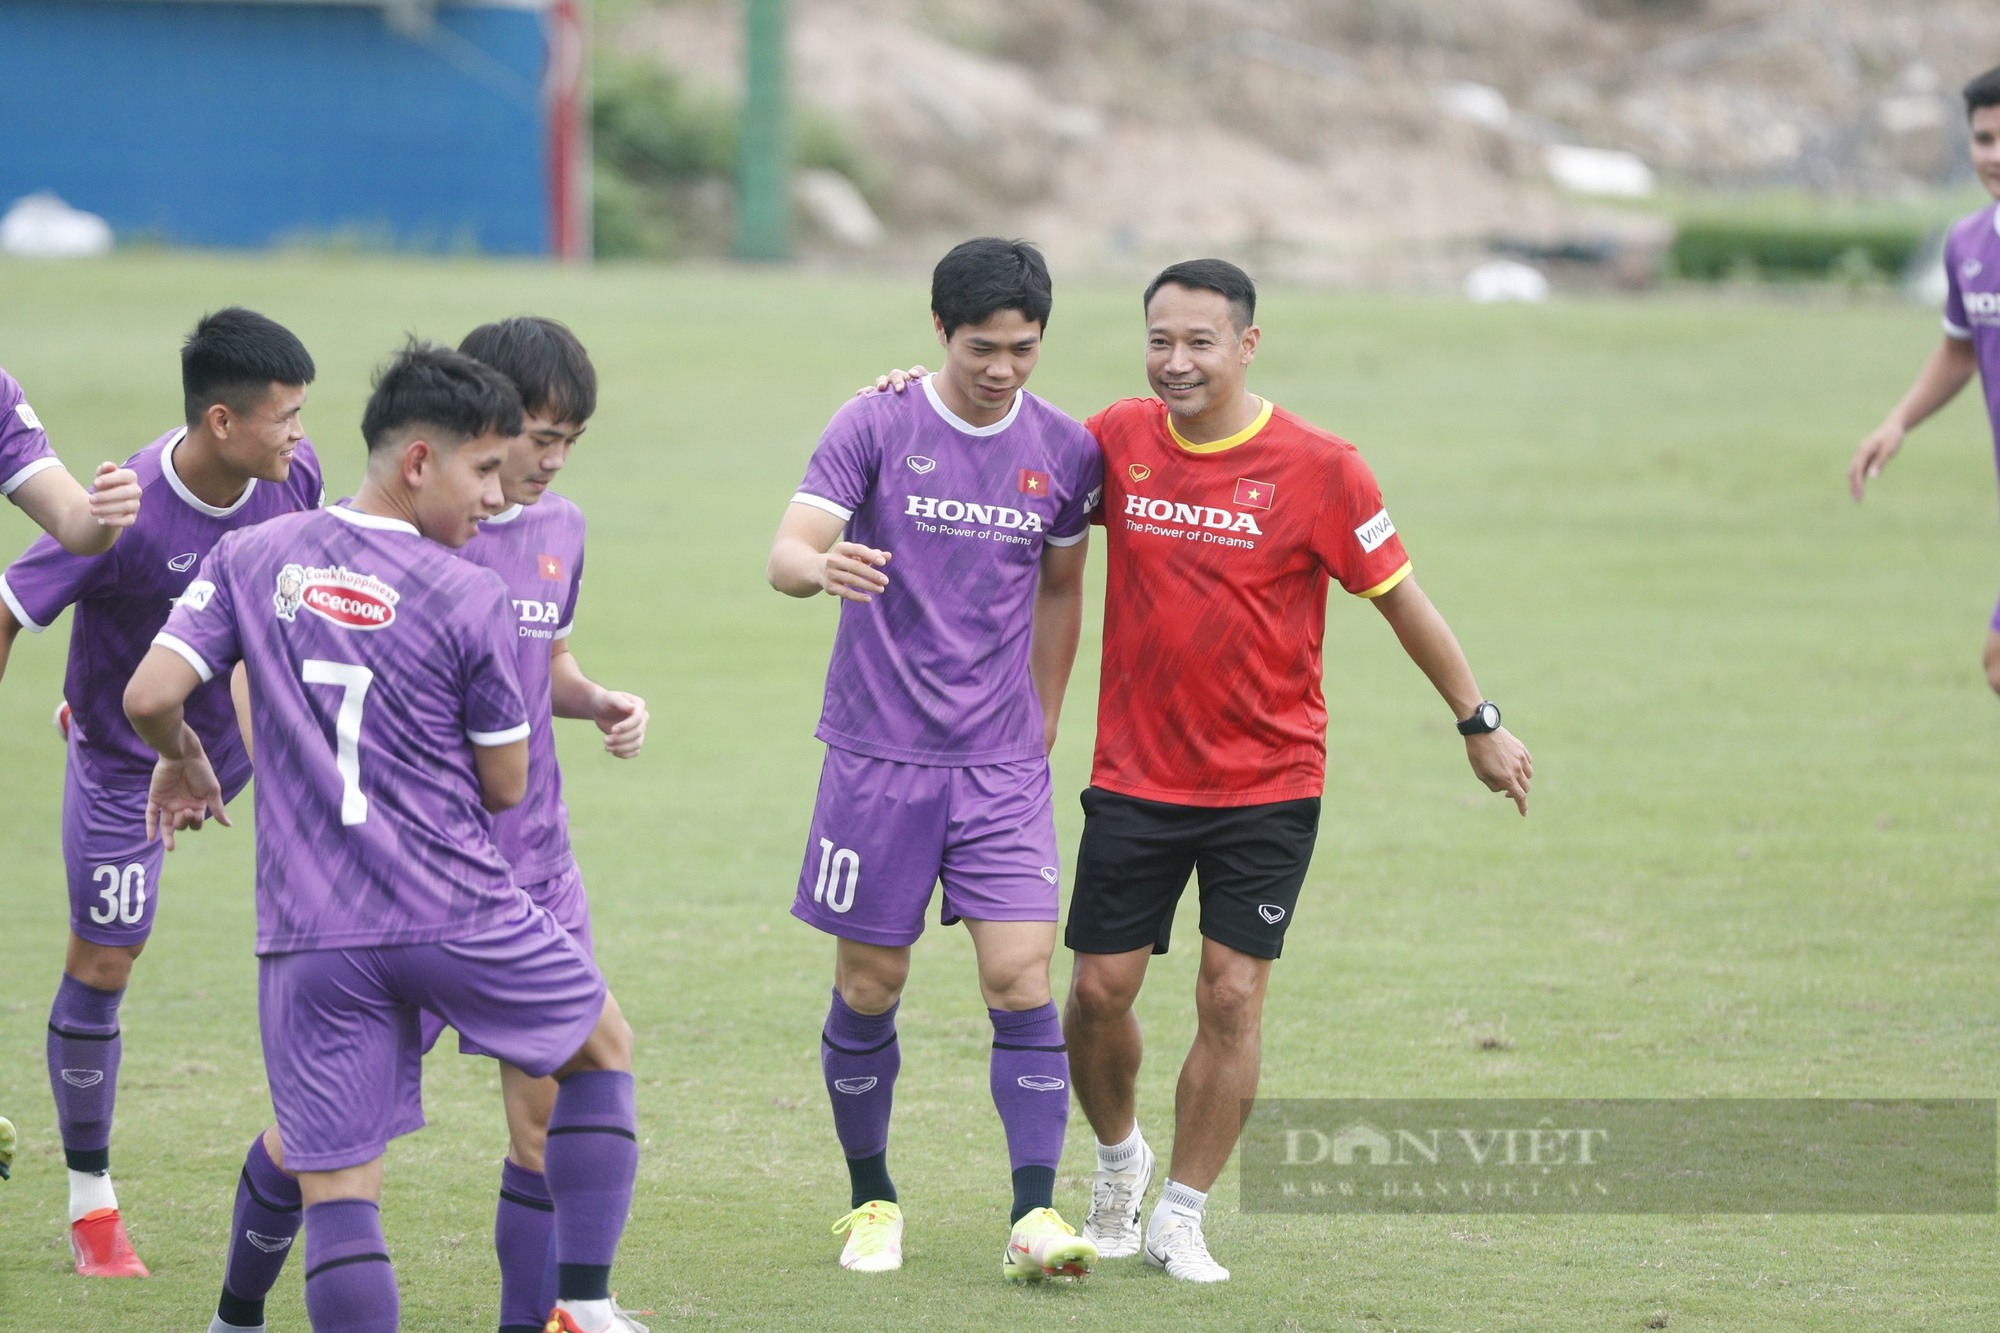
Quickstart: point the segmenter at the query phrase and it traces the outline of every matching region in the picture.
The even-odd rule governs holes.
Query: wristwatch
[[[1501,722],[1501,712],[1497,705],[1489,701],[1482,701],[1475,707],[1470,716],[1455,723],[1461,735],[1470,736],[1490,733],[1499,729]]]

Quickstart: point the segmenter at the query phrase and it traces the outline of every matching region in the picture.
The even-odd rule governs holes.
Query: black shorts
[[[1192,872],[1199,872],[1200,934],[1246,954],[1277,959],[1313,852],[1321,804],[1318,797],[1239,807],[1198,807],[1144,800],[1090,787],[1080,795],[1085,817],[1065,934],[1066,946],[1077,953],[1123,953],[1150,946],[1154,953],[1167,953],[1176,906]]]

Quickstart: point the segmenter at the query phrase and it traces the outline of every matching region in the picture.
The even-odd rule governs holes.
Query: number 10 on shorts
[[[859,855],[851,849],[837,848],[831,840],[822,837],[818,840],[821,850],[821,859],[813,896],[815,904],[822,903],[834,913],[845,913],[852,908],[859,875]]]

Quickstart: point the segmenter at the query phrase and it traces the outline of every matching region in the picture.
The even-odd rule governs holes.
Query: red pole
[[[588,0],[552,0],[545,19],[548,51],[545,82],[548,134],[547,150],[550,253],[565,260],[587,260],[591,253],[591,225],[589,127],[587,111],[588,43],[583,6]]]

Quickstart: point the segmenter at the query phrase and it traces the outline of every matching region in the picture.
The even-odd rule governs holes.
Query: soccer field
[[[1898,395],[1938,334],[1934,315],[1901,307],[1667,299],[1496,309],[1269,290],[1251,388],[1356,441],[1374,467],[1421,579],[1537,762],[1530,818],[1477,787],[1440,703],[1371,609],[1340,596],[1328,619],[1331,776],[1319,852],[1266,1009],[1263,1094],[1275,1097],[1993,1097],[2000,1079],[1995,771],[2000,716],[1977,661],[2000,570],[1991,457],[1974,393],[1922,430],[1858,511],[1841,477],[1854,443]],[[862,1278],[834,1266],[847,1187],[817,1066],[832,947],[788,915],[822,748],[811,738],[836,605],[779,597],[762,578],[770,537],[827,415],[878,369],[935,357],[922,278],[369,259],[130,256],[78,266],[0,263],[0,362],[19,377],[73,472],[132,452],[178,420],[178,340],[202,310],[242,302],[292,327],[319,361],[305,418],[335,495],[358,481],[368,371],[409,331],[454,343],[474,323],[527,311],[570,321],[599,365],[602,405],[559,487],[590,515],[592,544],[574,650],[592,676],[650,701],[649,748],[631,764],[603,756],[587,723],[559,725],[577,851],[592,895],[601,962],[636,1030],[642,1176],[613,1285],[664,1324],[759,1328],[1220,1327],[1397,1330],[2000,1328],[1994,1216],[1269,1216],[1238,1213],[1235,1167],[1216,1186],[1207,1237],[1234,1281],[1200,1289],[1116,1260],[1078,1286],[1002,1284],[1008,1161],[986,1086],[989,1032],[963,931],[935,929],[923,940],[899,1021],[905,1058],[889,1154],[910,1223],[903,1272]],[[66,629],[19,641],[0,691],[0,1101],[25,1143],[0,1204],[0,1329],[191,1330],[207,1326],[242,1150],[271,1117],[256,1038],[249,800],[168,858],[157,929],[129,992],[112,1170],[149,1282],[82,1281],[71,1273],[43,1038],[67,924],[58,836],[63,754],[47,718],[60,692]],[[504,1136],[494,1064],[440,1052],[426,1064],[428,1129],[391,1147],[383,1214],[410,1330],[490,1329],[498,1285],[489,1232]],[[1078,416],[1145,389],[1137,288],[1063,282],[1033,389]],[[1140,1117],[1156,1146],[1169,1141],[1173,1082],[1192,1027],[1192,910],[1139,1004],[1149,1043]],[[1091,612],[1054,762],[1065,863],[1073,854],[1095,710],[1096,611]],[[1091,1138],[1076,1112],[1056,1198],[1073,1222],[1087,1210]],[[271,1299],[273,1330],[305,1329],[296,1259]],[[11,558],[31,528],[5,509],[0,544]]]

